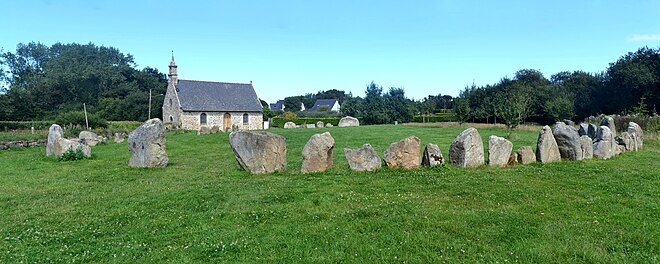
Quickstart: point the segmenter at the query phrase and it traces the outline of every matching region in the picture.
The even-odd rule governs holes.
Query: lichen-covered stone
[[[585,135],[584,135],[579,138],[580,145],[582,152],[582,159],[592,159],[593,157],[593,145],[592,140],[589,136]]]
[[[633,122],[629,122],[627,130],[633,140],[633,145],[632,149],[636,151],[643,148],[643,145],[644,133],[642,129],[637,123]]]
[[[282,136],[267,132],[237,131],[239,132],[232,132],[229,136],[229,141],[237,161],[242,168],[254,174],[270,173],[285,170],[287,165],[286,156],[286,139]]]
[[[303,148],[302,152],[303,160],[301,170],[302,173],[323,172],[333,167],[333,152],[335,141],[329,132],[325,132],[325,133],[313,135]]]
[[[601,159],[608,159],[612,157],[615,153],[616,148],[613,135],[609,127],[605,126],[600,126],[597,131],[597,135],[594,143],[593,144],[593,157]]]
[[[159,167],[163,167],[167,166],[169,159],[166,150],[166,138],[165,127],[160,119],[154,118],[147,121],[130,133],[128,137],[128,148],[132,155],[128,164],[131,167],[144,167],[148,168]]]
[[[573,127],[561,122],[557,122],[552,128],[552,133],[556,141],[560,154],[562,158],[570,160],[581,160],[583,157],[582,150],[579,139],[580,137],[577,130]]]
[[[78,138],[82,141],[80,142],[89,146],[93,146],[97,145],[97,144],[105,141],[103,137],[99,136],[95,133],[88,131],[80,131]]]
[[[531,146],[523,146],[518,149],[517,154],[518,159],[518,163],[523,165],[530,164],[536,162],[536,156],[534,151],[533,151]]]
[[[288,129],[292,128],[296,128],[298,126],[293,122],[287,122],[285,123],[283,128]]]
[[[537,144],[536,155],[537,161],[544,163],[549,163],[561,160],[561,157],[557,143],[553,135],[552,130],[549,126],[544,126],[541,130],[538,137]]]
[[[444,163],[444,159],[440,149],[436,144],[428,143],[425,147],[422,158],[422,165],[429,167],[432,167],[441,165]]]
[[[375,170],[381,168],[381,160],[377,153],[370,144],[365,144],[359,149],[351,149],[345,148],[344,153],[347,160],[351,169],[355,171],[370,171]]]
[[[511,142],[504,138],[492,135],[489,138],[488,155],[489,153],[488,160],[488,164],[491,166],[495,166],[502,167],[506,166],[509,161],[511,154],[513,146]]]
[[[420,159],[420,139],[414,136],[411,136],[391,144],[384,152],[384,158],[385,162],[388,167],[393,168],[414,169],[419,167],[421,162]]]
[[[475,128],[468,128],[458,135],[450,146],[449,157],[452,164],[462,167],[477,167],[482,165],[485,163],[484,156],[483,142],[478,132]]]
[[[356,118],[350,116],[346,116],[346,117],[341,118],[338,125],[339,127],[358,126],[359,126],[359,120]]]

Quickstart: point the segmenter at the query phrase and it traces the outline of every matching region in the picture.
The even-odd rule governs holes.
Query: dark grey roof
[[[252,84],[238,83],[230,83],[184,80],[179,80],[176,86],[181,106],[184,111],[219,111],[217,112],[227,111],[262,112],[262,107],[260,101],[257,96]]]
[[[320,107],[326,106],[330,108],[332,108],[334,104],[337,100],[333,99],[318,99],[314,105],[310,110],[313,111],[317,110]]]
[[[272,104],[270,104],[270,109],[273,110],[283,110],[284,108],[284,101],[282,100],[278,100],[276,103]]]

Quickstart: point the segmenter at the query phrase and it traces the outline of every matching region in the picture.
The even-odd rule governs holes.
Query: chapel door
[[[223,117],[223,129],[224,131],[228,131],[231,127],[231,117],[229,113],[225,113]]]

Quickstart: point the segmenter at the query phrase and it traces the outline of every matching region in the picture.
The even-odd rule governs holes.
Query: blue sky
[[[623,55],[644,46],[660,48],[660,1],[528,1],[356,1],[344,0],[322,1],[178,1],[134,0],[56,1],[6,0],[2,4],[0,49],[15,51],[16,44],[34,41],[50,45],[56,42],[92,43],[115,47],[134,56],[139,67],[154,67],[165,73],[173,49],[181,79],[238,82],[253,82],[259,96],[269,102],[289,96],[337,88],[363,97],[366,84],[373,80],[385,88],[403,87],[408,97],[420,99],[430,94],[447,94],[455,96],[468,84],[491,84],[524,68],[539,69],[547,77],[560,71],[584,70],[590,72],[600,72]]]

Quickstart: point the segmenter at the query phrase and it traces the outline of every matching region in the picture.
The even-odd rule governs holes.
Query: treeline
[[[497,120],[510,126],[514,126],[524,121],[531,121],[545,124],[565,119],[580,120],[599,114],[637,114],[641,115],[656,114],[656,105],[660,104],[660,48],[654,49],[644,47],[635,52],[630,52],[611,64],[604,72],[592,74],[580,71],[556,73],[548,79],[539,71],[527,69],[516,72],[512,78],[505,77],[495,84],[478,87],[474,85],[465,88],[455,102],[454,111],[462,121],[469,120],[481,122],[497,122]]]
[[[57,43],[49,46],[34,42],[26,44],[18,44],[15,52],[0,53],[0,62],[2,91],[0,93],[0,120],[56,120],[59,116],[72,112],[82,112],[84,103],[89,114],[108,120],[131,120],[142,121],[148,118],[150,89],[152,94],[151,117],[160,117],[162,101],[167,85],[166,75],[153,68],[138,69],[130,54],[124,54],[112,47],[97,46],[91,43],[85,45],[72,43],[68,44]]]
[[[372,81],[366,88],[364,97],[354,96],[350,93],[336,89],[325,91],[320,91],[315,94],[310,93],[305,95],[286,97],[284,100],[285,111],[297,113],[297,116],[310,117],[334,117],[335,113],[318,111],[313,112],[307,111],[301,111],[301,103],[307,109],[311,108],[318,99],[335,99],[339,101],[341,107],[341,111],[340,115],[347,115],[356,117],[360,117],[362,122],[366,124],[378,124],[393,123],[394,121],[403,122],[412,122],[415,115],[432,115],[435,113],[444,112],[453,107],[453,97],[449,95],[430,95],[420,100],[413,100],[406,97],[404,89],[395,87],[390,87],[387,91],[383,91],[383,87],[377,84]]]

